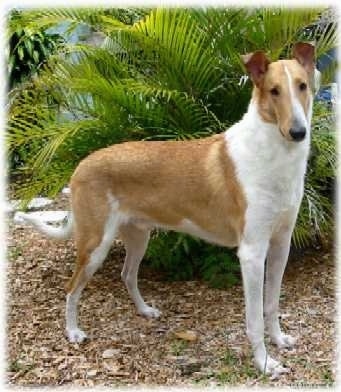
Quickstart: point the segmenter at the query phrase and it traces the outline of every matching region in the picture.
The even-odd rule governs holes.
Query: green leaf
[[[24,58],[24,51],[22,46],[19,46],[17,50],[18,54],[20,60],[23,60]]]
[[[32,57],[32,52],[33,48],[32,43],[31,41],[26,39],[27,40],[22,41],[24,42],[24,45],[26,49],[28,56]]]
[[[35,63],[39,63],[39,53],[36,49],[35,51],[34,49],[33,54],[32,56],[35,62]]]

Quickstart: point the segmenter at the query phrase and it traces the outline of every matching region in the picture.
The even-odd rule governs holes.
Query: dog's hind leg
[[[146,304],[139,291],[137,280],[139,267],[148,245],[150,233],[149,229],[141,229],[131,224],[120,226],[120,234],[126,250],[126,256],[125,261],[121,275],[130,296],[136,307],[137,311],[139,314],[149,318],[156,318],[160,316],[160,311]]]
[[[70,342],[81,342],[86,338],[86,334],[78,327],[78,303],[82,292],[88,282],[94,274],[101,266],[109,251],[113,240],[119,228],[121,221],[118,209],[108,208],[108,214],[96,214],[88,210],[86,216],[89,223],[81,225],[76,216],[77,228],[76,236],[77,254],[77,263],[76,268],[67,289],[66,312],[66,333]],[[105,216],[107,216],[107,220],[105,222]],[[98,230],[100,226],[102,230]]]

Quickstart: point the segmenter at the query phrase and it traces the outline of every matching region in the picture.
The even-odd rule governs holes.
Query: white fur
[[[66,308],[65,312],[66,322],[66,333],[69,341],[72,343],[82,342],[87,336],[84,331],[83,331],[78,327],[78,323],[77,319],[78,317],[78,313],[77,309],[79,300],[82,292],[86,284],[80,286],[72,293],[67,295],[66,300]]]
[[[259,115],[257,107],[251,100],[248,111],[241,121],[226,131],[225,136],[227,144],[227,150],[235,165],[237,176],[247,199],[248,208],[246,221],[254,220],[255,216],[250,216],[249,213],[258,213],[251,208],[256,205],[258,210],[260,206],[266,207],[265,216],[261,215],[261,225],[280,213],[297,206],[301,200],[303,189],[303,183],[309,149],[309,131],[304,141],[298,142],[289,141],[284,138],[276,125],[264,122]]]
[[[286,371],[278,362],[269,357],[264,344],[263,293],[265,266],[265,259],[268,254],[266,277],[265,305],[266,325],[272,341],[280,347],[292,345],[295,339],[281,332],[278,319],[278,307],[281,282],[290,246],[290,239],[303,194],[305,174],[310,142],[310,118],[312,111],[312,98],[309,107],[309,114],[305,118],[302,106],[298,105],[291,85],[292,81],[289,73],[288,80],[291,90],[291,104],[295,109],[295,113],[307,127],[307,134],[305,140],[298,142],[286,140],[280,132],[278,126],[264,122],[260,116],[256,103],[251,101],[247,112],[241,121],[225,132],[227,151],[234,163],[237,175],[247,201],[247,209],[245,219],[245,228],[238,251],[242,272],[245,296],[247,333],[253,348],[255,364],[262,372],[276,374]]]
[[[126,256],[124,266],[121,275],[123,281],[131,298],[135,305],[138,313],[148,318],[157,318],[162,314],[159,310],[147,305],[142,297],[138,288],[137,277],[140,264],[147,248],[150,232],[148,229],[142,229],[135,226],[137,225],[128,225],[121,227],[121,234],[126,250]]]
[[[109,251],[118,229],[120,225],[129,219],[126,214],[122,214],[119,210],[119,201],[110,194],[108,196],[110,207],[110,211],[104,228],[104,232],[102,240],[99,246],[94,250],[90,256],[90,260],[86,267],[86,273],[91,277],[101,266],[106,256]]]
[[[288,80],[288,84],[290,97],[290,103],[292,107],[293,115],[293,116],[297,121],[300,124],[306,128],[308,127],[308,122],[304,112],[304,110],[295,92],[293,80],[291,75],[290,72],[286,66],[284,66],[284,69]]]
[[[73,215],[71,211],[68,215],[66,224],[58,227],[54,227],[51,225],[45,223],[41,220],[37,218],[22,212],[17,212],[17,217],[26,221],[30,223],[38,230],[44,234],[52,238],[60,240],[65,240],[71,237],[73,226]]]

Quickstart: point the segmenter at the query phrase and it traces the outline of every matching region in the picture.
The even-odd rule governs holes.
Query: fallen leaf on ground
[[[183,340],[190,341],[192,342],[197,340],[198,338],[198,336],[196,332],[189,330],[184,331],[174,332],[174,335],[178,338]]]

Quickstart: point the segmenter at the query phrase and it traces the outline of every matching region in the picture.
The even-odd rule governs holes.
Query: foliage
[[[301,247],[313,242],[326,240],[334,228],[333,221],[333,202],[337,160],[335,122],[335,115],[329,104],[324,102],[317,102],[314,106],[314,113],[312,123],[312,144],[310,158],[308,164],[304,196],[299,215],[294,232],[293,239],[295,245]]]
[[[214,288],[224,288],[232,286],[239,281],[239,274],[240,270],[238,260],[234,252],[225,248],[209,244],[199,239],[184,234],[180,234],[173,232],[158,232],[151,240],[146,254],[146,258],[152,267],[156,268],[164,272],[169,280],[187,280],[195,278],[201,278]]]
[[[8,84],[9,92],[8,99],[10,107],[10,111],[15,112],[15,124],[21,123],[25,123],[30,129],[25,136],[25,140],[23,140],[10,151],[9,157],[10,169],[17,168],[27,161],[28,157],[34,153],[37,153],[42,147],[44,139],[40,137],[40,132],[36,135],[33,130],[39,113],[37,108],[41,108],[42,104],[46,107],[53,102],[43,90],[38,92],[32,91],[34,87],[31,78],[36,75],[47,62],[49,56],[53,53],[57,52],[62,46],[64,39],[58,34],[50,34],[40,27],[29,27],[25,18],[25,12],[14,10],[9,15],[8,27],[7,31],[9,39],[8,52]],[[24,101],[28,111],[23,114],[21,105]],[[49,115],[50,121],[55,121],[56,117],[52,115],[52,110],[49,110]],[[11,120],[9,123],[10,138],[16,135],[11,134],[12,126]],[[32,99],[35,94],[36,100]]]
[[[8,28],[9,39],[8,68],[9,90],[24,81],[37,72],[40,67],[47,61],[49,55],[57,51],[59,47],[64,41],[62,37],[58,34],[49,34],[43,29],[34,29],[27,26],[24,19],[22,12],[15,10],[10,13]]]

